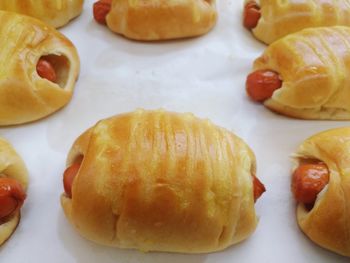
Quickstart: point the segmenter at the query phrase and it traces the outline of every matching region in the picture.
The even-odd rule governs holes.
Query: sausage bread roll
[[[99,23],[106,24],[111,30],[128,38],[136,40],[150,41],[172,39],[198,36],[206,33],[214,27],[217,19],[217,14],[215,4],[215,0],[145,0],[100,0],[94,4],[94,17]]]
[[[259,58],[254,63],[254,72],[248,76],[246,86],[248,94],[253,100],[263,102],[265,106],[276,112],[289,116],[304,119],[320,119],[349,120],[350,118],[350,28],[339,26],[334,27],[323,27],[306,29],[287,36],[271,44]]]
[[[26,168],[22,160],[8,142],[1,138],[0,139],[0,246],[10,237],[15,230],[20,220],[20,209],[26,197],[25,193],[28,183],[28,177]]]
[[[68,103],[72,95],[75,83],[78,76],[79,68],[79,60],[77,52],[72,43],[60,33],[53,28],[36,19],[27,16],[5,11],[0,11],[0,39],[1,43],[0,56],[0,125],[7,125],[18,124],[33,121],[44,117],[56,111]]]
[[[256,38],[268,44],[269,44],[279,39],[288,34],[296,32],[305,28],[316,27],[341,25],[350,26],[350,6],[347,0],[318,1],[310,0],[286,0],[282,1],[272,0],[246,0],[245,5],[243,19],[243,23],[246,28],[251,29]]]
[[[0,0],[0,10],[10,11],[19,13],[31,16],[41,20],[50,25],[57,28],[62,26],[66,24],[81,13],[83,4],[83,0],[23,0]]]
[[[296,165],[293,175],[292,186],[292,190],[298,203],[297,212],[297,220],[300,227],[305,234],[318,245],[345,256],[350,256],[350,209],[349,211],[350,200],[350,127],[333,129],[317,134],[303,142],[299,147],[295,155]]]
[[[213,125],[210,121],[198,119],[191,114],[181,114],[162,111],[149,111],[139,110],[135,112],[115,116],[101,121],[81,135],[72,146],[67,161],[67,168],[64,174],[64,184],[65,192],[61,197],[61,203],[68,219],[84,237],[101,244],[123,248],[134,248],[144,251],[162,251],[192,253],[200,253],[221,250],[248,237],[256,229],[257,221],[253,202],[265,191],[264,187],[255,176],[256,168],[255,158],[249,147],[240,139],[228,131]]]

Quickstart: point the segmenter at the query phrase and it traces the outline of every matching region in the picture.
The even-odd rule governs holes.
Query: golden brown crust
[[[134,248],[144,251],[166,251],[192,253],[210,252],[223,249],[248,237],[255,229],[257,222],[255,213],[251,174],[255,174],[255,158],[251,150],[243,141],[226,130],[218,127],[207,121],[196,118],[191,114],[180,114],[161,111],[139,111],[120,115],[101,121],[80,136],[74,144],[67,159],[67,167],[83,154],[84,159],[72,187],[72,200],[63,194],[60,201],[69,220],[84,237],[102,244],[124,248]]]
[[[350,28],[338,26],[336,27],[306,29],[283,38],[270,45],[265,51],[262,56],[257,59],[254,64],[254,70],[266,69],[275,71],[280,74],[283,81],[282,87],[274,92],[272,97],[264,102],[264,105],[275,111],[288,116],[304,119],[320,119],[343,120],[350,119],[350,76],[346,73],[350,71]]]
[[[350,6],[348,0],[326,1],[302,0],[290,0],[284,1],[266,0],[257,1],[261,9],[261,17],[256,27],[252,31],[256,38],[268,44],[272,43],[277,40],[287,35],[301,30],[306,28],[317,27],[341,25],[346,26],[350,26]]]
[[[350,159],[350,128],[339,128],[326,131],[319,133],[304,141],[299,147],[295,156],[297,163],[309,159],[315,159],[323,161],[328,166],[330,173],[330,179],[329,183],[326,187],[318,196],[314,208],[310,211],[306,210],[303,204],[298,204],[297,213],[297,217],[298,223],[303,232],[312,240],[319,245],[342,255],[350,256]]]
[[[0,56],[0,125],[10,125],[23,123],[33,121],[44,117],[56,111],[68,103],[73,93],[74,86],[79,72],[79,59],[76,49],[70,41],[56,30],[33,18],[5,11],[0,11],[0,21],[1,25],[0,32],[1,45]],[[37,62],[43,55],[54,67],[58,76],[57,84],[40,77],[37,73],[36,68]]]
[[[28,182],[28,173],[24,163],[10,144],[4,139],[0,138],[0,177],[7,177],[15,179],[22,185],[23,189],[27,190]],[[18,211],[12,218],[5,223],[1,224],[0,222],[0,246],[7,240],[8,240],[15,230],[20,220],[20,212]]]
[[[81,13],[83,5],[83,0],[34,0],[36,1],[28,0],[0,0],[0,10],[9,11],[23,14],[31,16],[41,20],[50,25],[57,28],[63,26]]]
[[[217,19],[217,14],[215,6],[215,0],[125,0],[114,0],[112,4],[112,8],[106,18],[108,27],[113,31],[131,39],[147,41],[161,40],[191,37],[204,34],[211,30],[215,24]]]

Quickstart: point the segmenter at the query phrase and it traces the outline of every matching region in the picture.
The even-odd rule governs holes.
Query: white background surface
[[[245,93],[244,83],[253,61],[263,51],[264,46],[254,39],[241,25],[242,0],[220,0],[217,5],[219,14],[218,25],[207,35],[195,39],[157,43],[139,43],[130,41],[112,33],[106,28],[95,23],[92,19],[92,0],[85,2],[83,14],[61,30],[76,44],[81,58],[81,71],[72,102],[61,111],[41,121],[16,127],[0,128],[0,135],[8,139],[23,158],[30,172],[30,182],[27,200],[22,210],[22,220],[15,234],[0,250],[0,262],[13,263],[33,262],[98,263],[118,262],[123,263],[198,263],[211,262],[215,263],[238,262],[242,263],[293,262],[349,262],[349,259],[336,255],[313,244],[298,228],[295,219],[295,205],[290,192],[290,155],[303,140],[315,133],[326,129],[348,125],[348,122],[312,121],[296,120],[277,115],[248,99]],[[59,200],[62,189],[62,174],[65,168],[66,154],[77,136],[100,119],[138,108],[156,109],[160,107],[178,112],[192,112],[201,117],[210,118],[213,122],[229,129],[244,139],[256,153],[258,165],[258,176],[265,184],[267,191],[256,205],[260,221],[256,232],[247,240],[222,252],[200,255],[189,255],[161,253],[143,253],[136,251],[102,247],[80,237],[65,218]]]

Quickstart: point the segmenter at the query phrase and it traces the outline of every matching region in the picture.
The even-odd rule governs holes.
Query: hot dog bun
[[[73,44],[65,37],[53,28],[36,19],[27,16],[5,11],[0,11],[0,39],[1,45],[0,56],[1,58],[0,63],[1,67],[0,76],[0,125],[7,125],[18,124],[33,121],[44,117],[56,111],[68,103],[72,95],[76,79],[77,79],[79,70],[79,58],[76,50]],[[36,70],[36,65],[41,57],[45,57],[47,61],[51,62],[56,71],[57,77],[57,83],[52,82],[40,77]]]
[[[217,14],[214,0],[150,0],[146,1],[132,0],[113,0],[111,10],[106,18],[107,24],[111,30],[128,38],[138,40],[148,41],[172,39],[190,37],[201,35],[206,33],[212,29],[216,22],[217,18]]]
[[[346,120],[350,119],[350,76],[348,73],[350,70],[349,58],[350,54],[350,28],[346,27],[339,26],[335,27],[324,27],[305,29],[301,31],[287,36],[271,44],[259,58],[254,63],[254,70],[271,70],[277,72],[283,80],[282,87],[275,91],[270,99],[265,100],[264,105],[274,111],[292,117],[304,119],[319,119]]]
[[[27,190],[28,182],[28,173],[24,163],[13,148],[7,141],[0,137],[0,177],[7,177],[15,179],[22,185],[23,189]],[[0,246],[7,240],[9,239],[12,234],[15,230],[20,220],[20,213],[18,210],[17,213],[13,216],[6,222],[0,222]]]
[[[301,30],[306,28],[317,27],[341,25],[346,26],[350,26],[350,6],[346,0],[328,1],[300,0],[287,0],[283,1],[269,0],[256,0],[261,9],[261,17],[256,27],[252,31],[256,38],[268,44],[272,43],[277,40],[287,35]]]
[[[297,165],[304,160],[320,160],[326,164],[330,172],[330,179],[328,185],[319,193],[313,208],[309,211],[305,208],[304,204],[299,203],[297,209],[297,220],[300,227],[305,234],[312,240],[319,245],[330,250],[345,256],[350,256],[350,211],[348,208],[350,201],[350,127],[334,129],[319,133],[304,141],[299,147],[295,155]]]
[[[249,147],[240,139],[228,131],[213,125],[210,121],[198,119],[191,114],[181,114],[162,111],[149,111],[139,110],[134,112],[115,116],[101,121],[81,135],[72,146],[67,161],[67,167],[83,156],[84,158],[72,186],[72,200],[65,193],[61,197],[61,203],[68,219],[85,238],[101,244],[123,248],[134,248],[144,251],[165,251],[191,253],[200,253],[221,250],[246,238],[253,232],[257,224],[254,206],[253,185],[253,174],[255,174],[255,158]]]
[[[0,10],[9,11],[23,14],[31,16],[41,20],[50,25],[57,28],[63,26],[81,13],[83,4],[83,0],[34,0],[36,1],[28,0],[0,0]]]

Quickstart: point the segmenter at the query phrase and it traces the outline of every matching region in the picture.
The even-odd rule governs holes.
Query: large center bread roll
[[[61,195],[61,202],[66,216],[82,236],[101,244],[123,248],[134,248],[144,251],[165,251],[191,253],[201,253],[221,250],[246,238],[256,229],[257,221],[253,201],[264,191],[263,186],[255,176],[256,168],[255,158],[249,147],[239,138],[225,129],[217,127],[207,120],[198,119],[191,114],[181,114],[162,111],[149,111],[139,110],[134,112],[115,116],[101,121],[85,132],[75,141],[68,155],[65,182],[66,193]],[[75,169],[75,179],[66,178],[67,169]],[[74,183],[67,187],[66,179]]]

